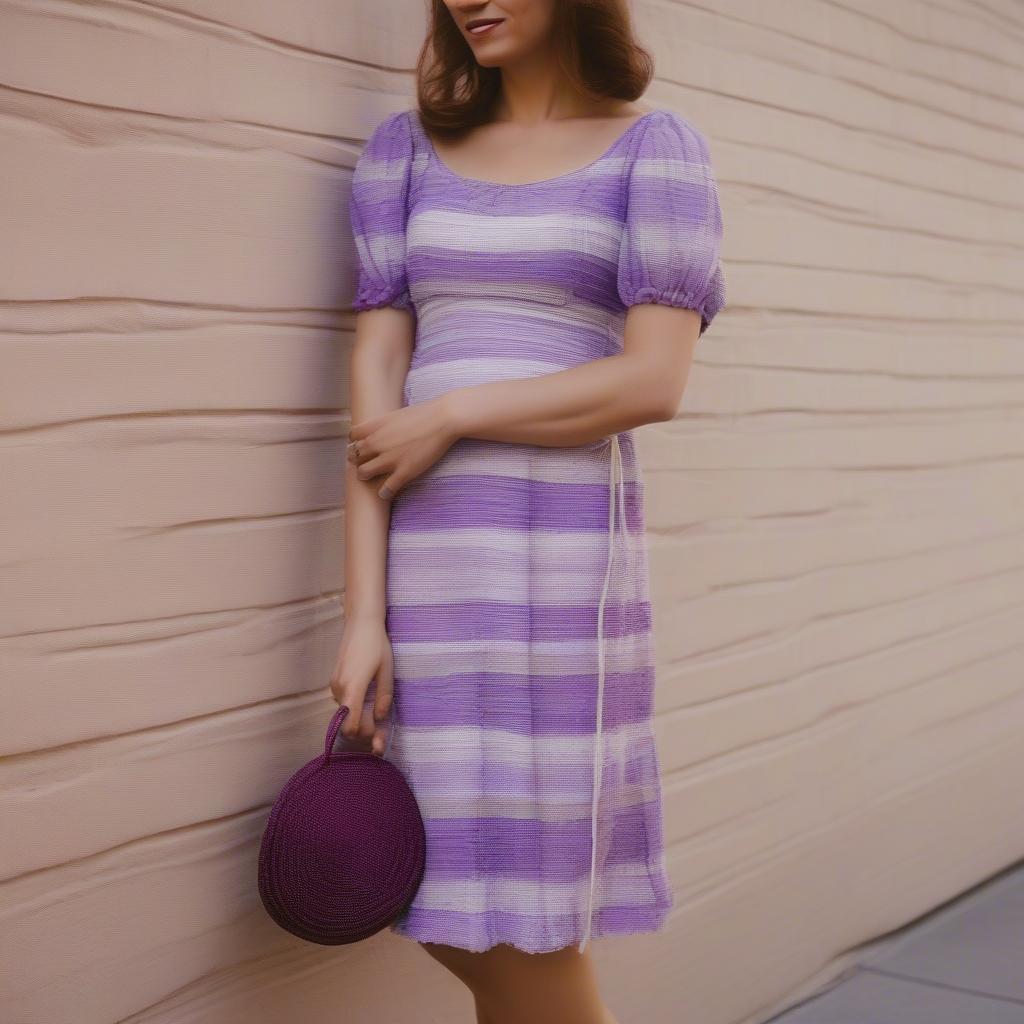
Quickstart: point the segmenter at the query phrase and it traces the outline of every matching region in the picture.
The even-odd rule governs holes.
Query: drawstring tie
[[[590,882],[585,930],[577,951],[583,952],[590,937],[597,876],[597,845],[598,809],[603,761],[602,735],[603,699],[605,676],[603,629],[603,612],[609,586],[614,553],[616,493],[619,499],[619,518],[621,527],[625,533],[626,516],[621,452],[618,434],[612,434],[610,446],[608,548],[605,576],[597,611],[597,637],[598,677],[596,703],[596,725],[594,747],[593,791],[591,817],[591,855]]]

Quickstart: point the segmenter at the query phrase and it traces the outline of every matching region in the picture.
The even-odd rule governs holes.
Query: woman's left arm
[[[626,319],[622,352],[538,377],[491,382],[453,390],[438,399],[453,436],[550,446],[586,445],[611,434],[651,422],[670,420],[676,415],[688,377],[701,319],[697,311],[647,303],[631,307]]]
[[[358,477],[365,480],[387,474],[383,484],[393,494],[435,462],[460,437],[550,446],[579,446],[644,423],[671,419],[676,414],[687,380],[701,324],[700,312],[651,302],[631,307],[626,318],[622,352],[541,376],[492,382],[454,389],[433,399],[400,408],[351,426],[349,459],[356,464]]]

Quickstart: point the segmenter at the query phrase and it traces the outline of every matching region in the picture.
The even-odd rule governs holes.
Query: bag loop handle
[[[344,718],[348,715],[350,708],[346,705],[340,705],[334,714],[328,727],[326,737],[324,758],[329,760],[339,731]]]

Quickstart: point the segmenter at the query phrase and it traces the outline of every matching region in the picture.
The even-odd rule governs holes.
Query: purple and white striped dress
[[[404,487],[392,500],[387,577],[387,627],[395,658],[394,720],[385,755],[404,772],[420,804],[427,831],[426,873],[415,900],[390,929],[409,938],[479,951],[504,942],[534,953],[587,942],[591,936],[658,930],[673,904],[664,854],[659,760],[652,725],[654,658],[641,474],[631,429],[588,445],[556,447],[460,438],[434,466]],[[719,256],[722,220],[706,139],[684,117],[667,109],[642,114],[599,158],[573,172],[522,185],[463,178],[441,162],[414,108],[388,117],[376,128],[356,164],[349,209],[357,249],[354,310],[390,305],[411,311],[417,331],[403,402],[413,405],[458,387],[551,373],[621,351],[627,307],[652,302],[700,310],[703,332],[725,301]]]

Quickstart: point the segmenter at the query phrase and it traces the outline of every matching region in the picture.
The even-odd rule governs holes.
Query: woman
[[[623,0],[434,0],[431,30],[419,62],[419,106],[388,117],[373,132],[354,171],[350,210],[357,251],[350,458],[347,474],[345,630],[331,689],[336,700],[354,709],[341,727],[344,737],[393,760],[411,783],[426,821],[428,853],[423,883],[392,931],[418,941],[472,990],[480,1023],[615,1021],[599,997],[587,943],[594,936],[658,930],[672,907],[663,844],[659,762],[651,723],[654,676],[642,483],[632,428],[676,415],[696,342],[725,300],[718,250],[723,226],[706,139],[680,113],[633,104],[652,76],[649,55],[634,42]]]

